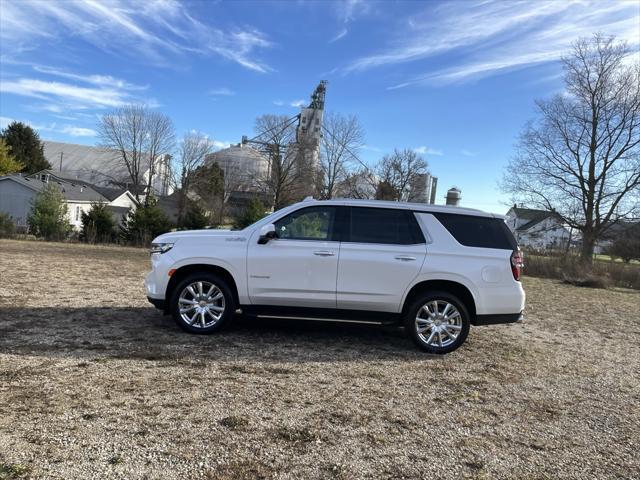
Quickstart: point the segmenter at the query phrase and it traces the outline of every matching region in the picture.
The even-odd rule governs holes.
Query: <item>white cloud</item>
[[[443,150],[430,148],[426,146],[420,146],[413,149],[415,153],[423,154],[439,156],[443,156],[444,154]]]
[[[208,94],[214,96],[231,96],[235,95],[235,92],[228,88],[224,87],[220,88],[218,88],[210,90],[209,90]]]
[[[335,36],[328,42],[331,43],[332,43],[337,41],[345,37],[348,33],[348,29],[345,27]]]
[[[29,126],[39,132],[61,133],[75,137],[93,137],[97,136],[97,132],[89,128],[80,127],[72,125],[65,125],[61,127],[57,127],[57,123],[53,122],[46,124],[36,124],[28,120],[17,120]],[[15,120],[8,117],[0,116],[0,128],[5,128]]]
[[[342,70],[346,73],[367,70],[375,67],[421,61],[446,54],[448,65],[435,72],[431,64],[427,73],[413,77],[388,88],[393,89],[421,83],[440,84],[459,82],[559,59],[576,39],[600,31],[608,35],[612,34],[634,46],[640,45],[639,11],[635,2],[605,2],[596,0],[539,2],[485,0],[473,2],[453,2],[429,6],[424,12],[411,18],[407,29],[400,29],[395,39],[390,40],[391,48],[357,59]]]
[[[223,141],[213,140],[211,142],[214,148],[217,150],[228,148],[231,146],[231,142],[227,142]]]
[[[279,106],[284,106],[285,103],[281,100],[274,100],[273,103],[274,105]]]
[[[87,128],[79,127],[75,126],[67,125],[60,130],[61,133],[67,134],[71,136],[78,137],[88,136],[89,137],[97,137],[97,131]]]
[[[99,75],[83,75],[44,66],[34,66],[34,70],[45,75],[73,80],[78,83],[63,82],[57,80],[47,80],[32,78],[0,78],[0,92],[40,99],[46,103],[30,107],[34,110],[45,111],[57,114],[67,113],[72,111],[101,108],[113,108],[129,103],[145,103],[153,107],[159,106],[155,99],[139,97],[139,92],[148,87],[135,85],[111,76]]]
[[[94,107],[115,107],[120,106],[130,101],[129,96],[120,90],[108,88],[100,88],[84,87],[65,83],[27,78],[20,78],[16,80],[4,80],[0,81],[0,92],[13,94],[47,100],[55,99],[69,102],[70,109],[74,103],[83,106],[90,105]]]
[[[4,129],[5,128],[11,123],[15,120],[13,119],[8,117],[2,116],[0,116],[0,129]]]
[[[476,153],[472,151],[466,149],[462,149],[460,152],[462,155],[470,157],[476,156]]]
[[[328,42],[331,43],[335,42],[345,37],[349,31],[347,27],[349,23],[355,21],[357,17],[369,13],[371,7],[371,3],[364,0],[344,0],[331,3],[335,6],[335,12],[339,20],[343,26],[341,30]]]
[[[190,4],[176,0],[159,0],[142,2],[125,0],[78,0],[56,1],[23,0],[0,2],[0,17],[2,24],[0,39],[18,45],[25,45],[29,48],[44,44],[52,44],[57,40],[71,37],[82,40],[113,55],[134,57],[139,62],[172,66],[178,57],[187,57],[196,53],[206,56],[217,55],[252,70],[264,73],[270,71],[270,67],[254,58],[255,51],[273,46],[261,31],[248,27],[225,30],[204,23],[197,19]]]
[[[290,105],[292,107],[298,108],[302,107],[306,105],[306,103],[304,100],[300,99],[301,100],[296,100],[291,102]]]

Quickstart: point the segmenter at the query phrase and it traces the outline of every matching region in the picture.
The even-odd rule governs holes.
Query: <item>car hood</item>
[[[214,239],[218,238],[223,239],[240,238],[246,238],[249,234],[244,230],[240,231],[236,231],[216,229],[204,229],[202,230],[191,230],[171,232],[160,235],[153,240],[154,243],[168,243],[175,242],[181,239],[188,238],[210,238]]]

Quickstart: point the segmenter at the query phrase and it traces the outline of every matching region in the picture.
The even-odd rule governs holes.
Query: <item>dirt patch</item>
[[[147,303],[142,283],[149,261],[146,250],[1,240],[0,267],[0,478],[135,478],[286,479],[309,478],[635,478],[640,472],[636,441],[640,436],[640,291],[582,289],[548,280],[525,278],[527,317],[525,324],[473,328],[464,347],[446,357],[431,357],[416,350],[399,329],[285,321],[253,321],[240,319],[216,336],[187,335]]]

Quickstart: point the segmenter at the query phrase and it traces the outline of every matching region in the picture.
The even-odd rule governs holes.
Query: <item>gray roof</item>
[[[67,180],[56,176],[47,169],[27,177],[18,174],[14,174],[0,177],[0,181],[13,181],[33,190],[39,192],[48,184],[40,179],[40,174],[49,174],[48,183],[53,184],[58,186],[67,201],[94,202],[108,203],[108,199],[85,183],[74,180]]]
[[[44,156],[51,165],[53,170],[70,179],[80,179],[95,184],[125,183],[129,177],[126,167],[119,162],[117,152],[90,146],[51,141],[43,141]]]

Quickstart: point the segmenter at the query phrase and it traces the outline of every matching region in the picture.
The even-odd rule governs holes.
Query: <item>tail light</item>
[[[513,251],[510,258],[512,273],[515,280],[518,281],[521,279],[522,269],[524,265],[523,260],[523,252],[519,249]]]

